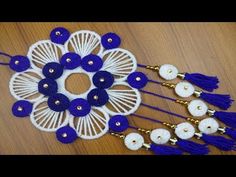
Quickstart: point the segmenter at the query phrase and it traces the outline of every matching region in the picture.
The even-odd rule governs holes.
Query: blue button
[[[91,106],[102,106],[106,104],[108,102],[109,98],[109,97],[106,91],[102,89],[94,89],[92,90],[88,93],[87,98],[88,101]]]
[[[65,54],[61,57],[60,62],[62,66],[64,66],[65,69],[69,69],[71,70],[77,68],[79,65],[80,67],[81,62],[81,58],[78,54],[71,52]]]
[[[119,36],[115,33],[110,33],[112,32],[108,33],[102,36],[101,41],[102,44],[105,49],[111,49],[116,48],[120,46],[121,40]]]
[[[84,70],[88,72],[95,72],[99,70],[103,65],[103,61],[102,60],[99,56],[92,54],[85,56],[82,60],[82,61],[81,65]]]
[[[47,96],[53,95],[53,94],[57,93],[58,87],[57,82],[55,80],[48,78],[44,78],[46,79],[42,79],[38,84],[38,91],[43,94]]]
[[[54,62],[50,62],[52,63],[48,63],[43,67],[42,71],[45,77],[47,78],[54,79],[58,79],[63,73],[63,66],[61,64]]]
[[[69,108],[70,104],[70,102],[68,98],[64,95],[60,93],[59,93],[52,95],[49,97],[47,102],[50,109],[57,112],[61,112],[64,111]]]
[[[54,29],[53,29],[50,34],[50,37],[51,41],[57,44],[63,44],[68,40],[70,36],[70,32],[66,29],[62,27],[58,27]]]
[[[93,82],[95,86],[101,89],[105,89],[111,87],[114,82],[114,78],[112,74],[106,71],[98,71],[93,77]]]
[[[91,107],[87,100],[80,98],[76,99],[75,99],[71,101],[69,109],[70,113],[74,116],[79,117],[85,116],[90,112],[91,108]]]
[[[148,79],[146,75],[144,73],[140,72],[134,72],[130,74],[127,79],[128,82],[131,87],[139,89],[145,87],[148,81]]]
[[[56,131],[56,134],[57,140],[61,142],[61,143],[68,144],[73,142],[78,138],[77,135],[76,131],[71,127],[69,126],[65,126],[60,128]]]
[[[29,67],[30,69],[30,63],[29,59],[25,56],[24,56],[16,55],[18,56],[14,56],[10,59],[9,66],[11,69],[17,72],[21,72],[27,70]]]
[[[29,116],[32,111],[33,107],[33,104],[28,101],[24,100],[20,100],[16,102],[15,102],[12,107],[12,112],[14,116],[19,117],[24,117]]]
[[[126,130],[129,126],[129,125],[128,121],[126,117],[121,115],[116,115],[112,117],[111,117],[108,123],[109,124],[109,128],[113,131],[118,132],[122,132]]]

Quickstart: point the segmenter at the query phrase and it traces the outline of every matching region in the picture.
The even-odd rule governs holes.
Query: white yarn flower
[[[40,130],[50,132],[54,132],[64,126],[68,125],[74,129],[79,137],[86,139],[92,139],[100,137],[108,131],[108,121],[111,116],[119,114],[120,115],[128,115],[136,111],[139,106],[141,101],[140,94],[137,89],[131,87],[126,81],[128,75],[136,70],[137,66],[135,57],[127,50],[119,48],[110,49],[106,50],[101,43],[101,37],[95,32],[85,30],[81,30],[71,34],[68,40],[63,45],[54,43],[50,40],[42,40],[37,42],[30,47],[27,56],[30,60],[31,66],[28,70],[21,72],[15,73],[12,77],[9,84],[11,94],[18,100],[27,100],[33,104],[33,109],[30,115],[31,122]],[[94,54],[102,58],[103,62],[102,71],[106,71],[112,74],[114,78],[114,84],[109,88],[105,89],[109,97],[108,102],[102,106],[92,106],[90,111],[85,117],[75,117],[67,110],[61,112],[57,112],[50,109],[47,103],[48,97],[38,92],[38,83],[46,77],[42,74],[42,69],[47,63],[54,62],[60,63],[60,59],[62,55],[70,52],[74,52],[80,55],[81,59],[90,54]],[[72,70],[64,69],[61,77],[55,80],[58,86],[58,90],[57,93],[62,93],[71,101],[77,98],[81,98],[86,99],[88,94],[95,86],[91,80],[96,72],[87,72],[80,66]],[[65,81],[70,75],[75,73],[82,73],[88,75],[91,85],[87,91],[78,95],[71,93],[65,88]]]

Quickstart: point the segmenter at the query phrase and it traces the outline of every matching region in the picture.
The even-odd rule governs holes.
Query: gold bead
[[[142,79],[140,77],[136,77],[136,81],[140,81]]]
[[[66,62],[70,63],[68,62],[71,62],[71,60],[72,59],[68,58],[67,57]]]
[[[161,138],[161,136],[159,136],[156,138],[160,140]]]
[[[208,126],[207,129],[211,129],[211,126]]]
[[[48,84],[43,84],[43,88],[48,88]]]
[[[121,125],[120,122],[116,122],[116,126],[120,126]]]
[[[106,80],[104,78],[100,78],[99,80],[100,82],[104,82]]]
[[[184,86],[184,90],[188,90],[188,87],[186,86]]]
[[[188,129],[186,128],[185,127],[184,132],[188,132]]]
[[[95,96],[94,94],[93,99],[98,100],[98,96],[96,94]]]
[[[171,73],[173,72],[172,69],[170,69],[166,72]]]
[[[77,106],[77,110],[82,110],[82,106]]]
[[[54,71],[54,69],[49,69],[49,73],[53,73]]]
[[[20,64],[19,63],[19,61],[17,60],[13,63],[16,65]]]
[[[197,106],[197,109],[200,110],[203,108],[201,106]]]
[[[60,103],[59,99],[58,101],[57,99],[55,102],[56,105],[59,105]]]
[[[60,31],[56,31],[55,33],[57,36],[61,35]]]
[[[108,38],[107,42],[108,41],[110,43],[113,41],[112,38]]]
[[[63,133],[62,136],[62,137],[66,138],[67,137],[67,133]]]
[[[89,65],[93,65],[93,61],[91,60],[89,61],[88,62]]]
[[[23,109],[20,105],[17,109],[18,111],[22,111]]]

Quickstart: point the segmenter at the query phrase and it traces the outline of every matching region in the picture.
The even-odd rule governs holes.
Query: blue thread
[[[0,52],[0,55],[2,55],[11,59],[12,57],[12,56],[6,53],[2,52]],[[4,62],[0,62],[0,65],[9,65],[9,63]]]
[[[64,111],[69,108],[70,104],[70,102],[68,98],[64,95],[60,93],[59,93],[52,95],[49,97],[47,102],[50,109],[57,112],[61,112]]]
[[[61,143],[68,144],[74,142],[78,137],[76,132],[72,127],[68,126],[66,126],[59,128],[56,132],[56,134],[57,140],[61,142]]]
[[[116,33],[110,33],[112,32],[104,34],[101,38],[101,42],[104,48],[107,49],[111,49],[119,47],[121,43],[121,39],[120,38]]]
[[[24,56],[18,55],[16,56],[14,56],[10,59],[9,66],[11,69],[17,72],[21,72],[27,70],[29,67],[30,69],[30,62],[28,58]]]
[[[43,68],[42,71],[45,77],[47,78],[54,79],[58,79],[63,73],[63,66],[61,64],[54,62],[49,62],[51,63],[47,63]]]
[[[113,131],[118,132],[122,132],[126,130],[129,126],[129,125],[128,121],[126,117],[121,115],[114,115],[116,116],[112,116],[109,121],[108,124],[109,124],[109,128]]]
[[[48,78],[44,78],[46,79],[42,79],[38,84],[38,91],[43,94],[47,96],[53,95],[53,94],[57,93],[58,87],[57,82],[55,80]]]
[[[81,117],[85,116],[90,112],[91,108],[91,107],[87,100],[81,98],[77,98],[77,99],[72,100],[70,104],[69,110],[72,115],[77,117]]]
[[[94,89],[92,90],[88,93],[87,98],[88,101],[91,106],[102,106],[106,104],[108,102],[109,98],[109,97],[106,91],[102,89]]]
[[[178,148],[164,145],[156,145],[152,143],[150,146],[150,150],[154,152],[154,154],[159,155],[182,155],[183,153],[183,151]]]
[[[62,45],[68,40],[70,36],[70,32],[65,28],[61,27],[56,27],[58,28],[53,29],[50,34],[50,37],[51,41],[57,44],[62,44]]]
[[[67,69],[71,70],[76,68],[80,66],[81,62],[81,58],[78,54],[71,52],[65,54],[61,57],[60,62],[60,63],[63,67],[64,66],[65,69]]]
[[[111,87],[114,82],[114,78],[112,74],[106,71],[98,71],[93,77],[92,79],[95,86],[101,89],[107,89],[107,88]]]
[[[81,65],[84,70],[88,72],[95,72],[99,70],[100,70],[103,65],[103,61],[102,60],[99,56],[93,54],[89,54],[91,55],[88,55],[83,58],[82,57],[82,61]]]
[[[139,89],[145,87],[148,81],[148,79],[146,75],[144,73],[140,72],[134,72],[130,74],[129,75],[127,79],[128,82],[131,87]]]
[[[147,91],[139,89],[139,91],[150,95],[162,98],[168,100],[176,102],[175,101],[177,100],[170,97],[165,96],[158,94]]]
[[[20,100],[16,102],[15,102],[12,107],[12,112],[14,116],[19,117],[24,117],[29,116],[32,111],[33,107],[33,104],[28,101],[24,100]]]
[[[215,111],[213,115],[210,117],[214,117],[216,118],[225,124],[231,127],[236,128],[236,112],[229,112],[219,111]]]

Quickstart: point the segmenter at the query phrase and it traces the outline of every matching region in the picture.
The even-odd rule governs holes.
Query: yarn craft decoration
[[[121,40],[117,34],[109,32],[101,36],[95,32],[87,30],[82,30],[72,33],[61,26],[52,30],[50,34],[50,40],[41,40],[30,46],[27,56],[12,56],[0,51],[0,55],[10,58],[9,64],[0,62],[0,65],[7,65],[16,73],[12,75],[9,84],[10,93],[17,100],[12,107],[12,112],[14,116],[21,118],[29,116],[33,125],[40,130],[48,132],[55,132],[57,140],[65,144],[74,142],[77,138],[86,139],[96,139],[108,133],[124,140],[124,145],[129,149],[135,151],[143,147],[159,155],[179,155],[186,153],[193,155],[204,155],[209,153],[208,145],[214,146],[221,150],[228,151],[236,149],[235,141],[236,137],[236,113],[208,109],[208,103],[226,111],[230,107],[233,101],[228,94],[220,94],[208,93],[218,88],[219,79],[215,76],[208,76],[198,73],[180,73],[175,66],[168,64],[154,66],[138,64],[134,55],[127,50],[120,48]],[[141,93],[175,102],[186,107],[191,116],[185,116],[142,102]],[[91,86],[84,92],[79,94],[71,93],[66,87],[66,79],[73,74],[84,74],[88,76]],[[142,106],[174,116],[185,121],[176,125],[154,118],[136,114],[136,110]],[[183,100],[169,97],[145,90],[145,86],[149,83],[160,85],[174,90],[178,97],[187,98],[193,95],[198,99],[192,100]],[[133,126],[129,123],[129,117],[135,117],[163,125],[167,128],[159,128],[151,130]],[[157,72],[160,78],[170,81],[178,78],[184,80],[178,83],[162,82],[148,78],[145,73],[137,71],[138,67]],[[195,137],[202,140],[204,144],[194,142],[189,139]],[[146,142],[141,134],[149,135],[150,142]],[[128,134],[123,133],[128,129],[132,129],[136,131]],[[227,127],[220,127],[218,120],[224,123]],[[206,114],[208,117],[201,119],[198,118]],[[226,134],[231,139],[220,136]]]

